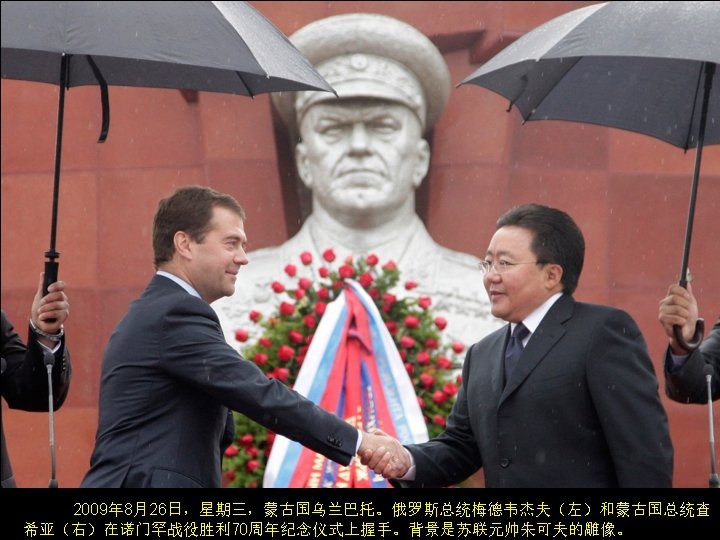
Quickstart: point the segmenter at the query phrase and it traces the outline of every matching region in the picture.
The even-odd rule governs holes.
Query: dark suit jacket
[[[355,454],[357,430],[349,424],[316,406],[279,381],[267,378],[256,365],[242,358],[225,340],[215,312],[206,302],[192,295],[168,278],[156,275],[139,299],[135,300],[111,336],[103,361],[99,405],[99,424],[90,468],[80,487],[220,487],[223,438],[228,418],[228,409],[239,411],[275,432],[297,441],[337,462],[347,465]]]
[[[507,386],[503,389],[503,356],[509,332],[507,327],[497,330],[469,349],[463,367],[463,384],[444,433],[429,442],[408,446],[416,462],[416,481],[401,484],[416,487],[429,487],[451,485],[462,481],[483,466],[486,487],[671,487],[673,456],[666,415],[658,394],[658,383],[641,332],[628,314],[614,308],[575,302],[572,297],[564,295],[553,305],[529,340]]]
[[[27,347],[15,331],[4,311],[1,311],[0,334],[2,341],[0,354],[2,358],[1,377],[2,396],[10,408],[28,411],[48,411],[49,407],[47,369],[44,363],[44,350],[37,340],[37,336],[30,326],[28,331],[29,341]],[[54,353],[55,359],[52,376],[53,386],[53,410],[59,409],[67,397],[71,376],[71,366],[69,354],[65,347],[65,341],[62,337],[58,350]],[[2,434],[2,487],[14,487],[15,483],[7,449],[3,429]]]
[[[711,394],[712,400],[720,400],[720,318],[697,350],[692,352],[681,367],[674,370],[669,346],[666,352],[664,366],[666,395],[672,400],[684,403],[707,403],[708,397],[706,376],[704,372],[705,364],[713,366],[714,372],[711,381]]]

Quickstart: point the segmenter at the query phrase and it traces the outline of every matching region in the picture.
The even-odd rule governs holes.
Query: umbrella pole
[[[688,280],[688,261],[691,241],[700,168],[701,164],[707,113],[710,95],[715,69],[715,64],[711,62],[704,62],[705,80],[697,144],[688,214],[679,283],[682,287],[687,288]],[[693,351],[700,345],[704,336],[704,320],[699,318],[696,322],[695,334],[689,343],[682,336],[681,327],[677,325],[673,328],[675,337],[679,344],[687,351]]]
[[[50,245],[49,250],[45,252],[46,261],[45,261],[43,289],[43,296],[47,294],[47,290],[49,285],[57,281],[59,264],[56,259],[61,255],[55,250],[56,244],[57,221],[59,192],[60,170],[61,159],[65,93],[68,82],[68,71],[69,55],[63,54],[61,58],[58,108],[54,174],[53,198],[52,205],[51,226]]]

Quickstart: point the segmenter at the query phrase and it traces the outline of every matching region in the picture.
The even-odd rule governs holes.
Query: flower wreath
[[[409,295],[401,298],[392,293],[400,279],[400,271],[392,260],[380,266],[378,257],[372,254],[357,258],[349,257],[337,268],[332,267],[337,257],[331,248],[323,252],[321,266],[313,268],[313,255],[307,251],[300,254],[301,268],[288,263],[283,270],[294,283],[294,288],[275,280],[271,285],[279,300],[277,308],[267,316],[252,310],[248,318],[262,331],[259,338],[251,340],[249,331],[244,328],[236,329],[235,339],[241,343],[241,353],[247,360],[255,363],[268,377],[278,379],[293,386],[315,331],[328,303],[342,294],[344,279],[355,279],[373,299],[397,347],[414,387],[431,438],[442,432],[462,379],[456,373],[460,366],[459,356],[464,350],[464,345],[458,342],[448,343],[441,334],[448,322],[442,317],[433,317],[430,297]],[[241,414],[235,414],[235,439],[225,452],[223,463],[224,486],[252,488],[261,486],[266,463],[274,440],[274,433]],[[412,291],[418,284],[408,280],[404,285],[405,291]]]

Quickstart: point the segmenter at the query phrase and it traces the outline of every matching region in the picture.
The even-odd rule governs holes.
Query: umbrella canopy
[[[686,287],[687,267],[703,144],[720,144],[720,71],[715,68],[720,61],[720,9],[715,2],[636,2],[614,1],[588,6],[565,14],[538,27],[511,44],[466,78],[460,84],[475,84],[489,89],[507,98],[520,112],[524,120],[566,120],[607,126],[645,134],[684,149],[697,148],[679,283]],[[687,349],[697,346],[702,338],[702,321],[695,338]]]
[[[251,96],[266,92],[315,89],[333,91],[310,63],[273,24],[246,2],[214,2],[208,1],[162,2],[107,1],[103,2],[3,2],[1,23],[2,33],[1,73],[3,78],[60,84],[61,57],[69,56],[65,87],[100,84],[141,87],[171,88],[221,92]]]
[[[1,47],[0,70],[2,78],[42,82],[60,85],[58,109],[54,186],[50,247],[46,255],[46,286],[56,280],[59,254],[55,249],[65,89],[76,86],[100,85],[103,106],[103,129],[99,141],[105,140],[109,125],[108,85],[183,89],[219,92],[249,96],[278,91],[316,90],[333,91],[310,63],[271,22],[246,2],[222,2],[200,1],[176,2],[73,1],[67,2],[2,2],[1,6]]]

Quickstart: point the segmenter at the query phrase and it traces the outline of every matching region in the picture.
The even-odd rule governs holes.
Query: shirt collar
[[[166,271],[158,270],[156,274],[167,278],[174,282],[180,286],[190,294],[199,298],[201,298],[200,294],[188,283],[177,276]]]
[[[558,299],[562,296],[563,292],[558,292],[553,295],[526,317],[522,322],[527,329],[529,330],[530,334],[534,333],[542,320],[550,309]],[[514,331],[516,324],[511,322],[511,332]]]

